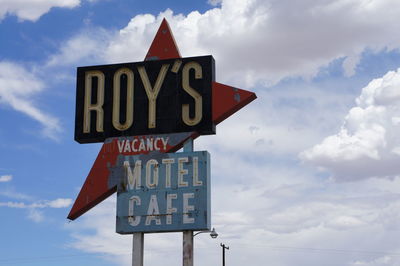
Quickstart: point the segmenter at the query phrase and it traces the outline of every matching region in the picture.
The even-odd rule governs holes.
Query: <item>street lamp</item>
[[[222,248],[222,265],[225,266],[225,249],[229,250],[229,246],[225,246],[227,245],[221,243],[220,245]]]
[[[208,233],[209,231],[211,238],[213,238],[214,239],[218,237],[218,234],[215,230],[215,228],[212,228],[211,232],[210,230],[205,231],[201,231],[194,234],[193,236],[195,236],[202,233]]]

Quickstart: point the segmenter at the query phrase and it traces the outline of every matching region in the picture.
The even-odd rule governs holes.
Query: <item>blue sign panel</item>
[[[121,234],[128,234],[138,232],[171,232],[189,230],[210,230],[210,155],[206,150],[197,152],[163,153],[145,155],[125,156],[118,166],[112,169],[114,175],[122,176],[118,185],[117,198],[117,212],[116,231]]]

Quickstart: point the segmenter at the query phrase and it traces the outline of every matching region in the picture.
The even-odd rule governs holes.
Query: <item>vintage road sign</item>
[[[146,155],[126,156],[117,161],[117,166],[111,168],[111,174],[123,178],[118,185],[117,196],[117,223],[116,231],[121,234],[129,234],[137,232],[170,232],[186,230],[210,230],[210,158],[209,152],[204,151],[195,152],[161,153]]]
[[[78,67],[77,74],[76,116],[75,123],[75,140],[81,143],[101,142],[110,137],[143,135],[148,134],[160,134],[196,131],[200,134],[215,134],[215,124],[212,119],[212,84],[214,80],[214,59],[210,56],[144,61],[140,62],[94,66]]]
[[[111,176],[111,168],[116,165],[117,161],[120,156],[127,156],[153,152],[149,150],[142,151],[131,149],[122,150],[118,149],[118,140],[125,139],[128,137],[116,137],[105,139],[104,143],[98,155],[68,216],[69,219],[74,220],[118,190],[117,189],[118,182]],[[212,81],[211,86],[211,120],[215,126],[255,99],[256,97],[255,93],[243,90]],[[179,59],[181,57],[167,22],[164,18],[145,58],[145,61],[154,60]],[[164,149],[156,152],[173,152],[182,147],[183,143],[189,139],[198,137],[201,132],[193,131],[171,134],[167,134],[170,136],[169,143]],[[126,118],[121,114],[125,113],[122,107],[124,103],[120,101],[120,107],[122,111],[119,118],[119,124],[126,124]],[[96,105],[97,101],[97,95],[92,94],[90,104]],[[97,119],[97,108],[91,111],[95,121],[102,121]],[[166,138],[168,136],[163,134],[154,133],[153,138],[162,137]],[[189,118],[193,119],[195,116],[195,111],[189,110]],[[96,78],[91,79],[94,84],[88,87],[94,89],[96,86]],[[192,98],[188,108],[193,108],[195,105]],[[140,84],[140,74],[136,74],[139,81],[135,82]],[[148,136],[139,136],[139,138],[148,138]],[[180,104],[188,104],[184,100]],[[91,121],[90,125],[91,131],[93,126]],[[149,121],[147,112],[147,122]]]

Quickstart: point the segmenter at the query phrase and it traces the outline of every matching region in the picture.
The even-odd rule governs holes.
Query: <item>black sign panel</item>
[[[200,57],[194,57],[120,64],[78,67],[77,72],[76,116],[75,125],[75,140],[81,143],[103,142],[107,137],[129,136],[153,134],[163,134],[196,131],[200,134],[215,134],[215,125],[212,121],[212,83],[214,79],[214,59],[210,55]]]

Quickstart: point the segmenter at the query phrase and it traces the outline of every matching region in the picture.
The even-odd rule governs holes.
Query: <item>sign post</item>
[[[255,99],[254,93],[215,82],[215,64],[212,56],[187,57],[182,59],[168,24],[164,18],[143,62],[81,67],[77,70],[76,117],[75,122],[75,140],[80,143],[104,142],[104,143],[67,218],[74,220],[117,191],[117,208],[116,231],[121,234],[133,234],[132,265],[143,266],[144,246],[144,233],[183,232],[183,266],[193,266],[193,231],[211,230],[210,173],[210,154],[206,151],[193,151],[193,140],[201,135],[214,134],[216,125]],[[173,153],[182,147],[184,152]]]
[[[182,235],[183,239],[182,243],[182,247],[183,255],[182,253],[183,262],[183,266],[193,266],[194,262],[194,240],[193,231],[187,230],[189,231],[184,231]],[[186,141],[183,147],[183,151],[186,152],[193,152],[194,146],[194,140],[192,139],[188,139],[190,140]]]
[[[193,239],[193,231],[184,231],[183,234],[183,266],[193,266],[193,260],[194,262],[193,253],[194,242]]]
[[[132,255],[132,266],[143,266],[144,256],[144,233],[134,233],[133,236]]]

